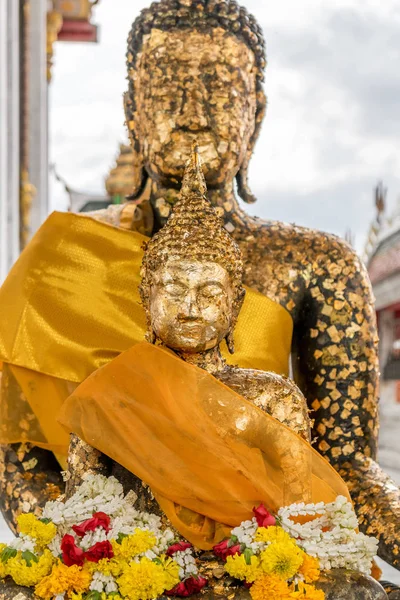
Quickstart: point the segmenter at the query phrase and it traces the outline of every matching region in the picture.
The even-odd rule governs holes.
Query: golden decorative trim
[[[53,47],[54,42],[57,41],[58,34],[62,26],[63,20],[62,15],[58,12],[53,10],[47,13],[47,46],[46,50],[47,56],[47,80],[49,84],[52,76],[51,70],[53,63],[53,56],[54,52]]]
[[[29,174],[27,169],[22,169],[21,174],[20,197],[20,228],[21,250],[26,246],[29,240],[30,228],[30,218],[32,202],[37,191],[34,185],[29,180]]]

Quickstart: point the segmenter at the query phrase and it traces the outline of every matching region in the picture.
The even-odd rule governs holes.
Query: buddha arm
[[[116,477],[123,487],[125,492],[133,491],[136,497],[135,506],[138,510],[152,513],[162,516],[159,506],[155,500],[150,488],[141,480],[104,454],[93,447],[84,441],[75,434],[71,434],[68,454],[67,465],[65,493],[67,498],[71,497],[82,482],[83,475],[87,473],[99,474]]]
[[[109,458],[82,440],[76,434],[71,434],[70,439],[70,444],[68,453],[66,479],[66,484],[65,493],[67,498],[73,494],[82,481],[83,475],[87,473],[109,475],[111,468],[111,462]]]
[[[398,488],[374,461],[377,448],[378,418],[378,384],[377,333],[371,288],[366,270],[352,250],[343,242],[334,239],[327,253],[319,258],[314,269],[302,308],[295,344],[298,359],[295,363],[296,378],[307,399],[315,420],[313,435],[316,441],[315,446],[341,474],[348,484],[358,513],[362,530],[380,539],[380,556],[400,569],[400,493]]]

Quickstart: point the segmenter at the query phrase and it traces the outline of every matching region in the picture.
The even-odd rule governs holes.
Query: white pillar
[[[20,146],[19,142],[20,134],[20,2],[16,0],[0,0],[0,283],[3,281],[13,263],[17,259],[20,249],[19,230],[20,161]]]
[[[29,42],[29,87],[28,92],[29,112],[28,116],[29,126],[29,179],[36,189],[36,193],[32,201],[30,226],[32,236],[48,215],[48,92],[46,46],[46,30],[47,0],[34,0],[30,5]]]

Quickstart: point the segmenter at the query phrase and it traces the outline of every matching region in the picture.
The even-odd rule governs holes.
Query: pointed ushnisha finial
[[[190,157],[186,165],[181,190],[181,196],[188,195],[192,195],[197,193],[205,197],[207,193],[207,188],[202,169],[202,164],[197,145],[194,141],[193,143]]]

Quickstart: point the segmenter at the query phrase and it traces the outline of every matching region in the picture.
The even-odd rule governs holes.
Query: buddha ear
[[[133,103],[130,97],[129,92],[125,92],[123,98],[124,109],[129,138],[132,150],[132,159],[134,176],[133,179],[133,188],[131,194],[126,198],[129,200],[134,200],[140,196],[144,189],[148,179],[148,175],[144,167],[144,163],[143,156],[140,145],[139,136],[137,135],[135,122],[134,118]]]
[[[257,105],[255,117],[255,128],[253,134],[250,139],[244,160],[236,176],[236,178],[238,189],[238,194],[243,201],[250,204],[256,202],[256,198],[251,191],[248,182],[248,170],[251,157],[261,129],[261,125],[265,115],[267,103],[267,98],[261,85],[257,92]]]

